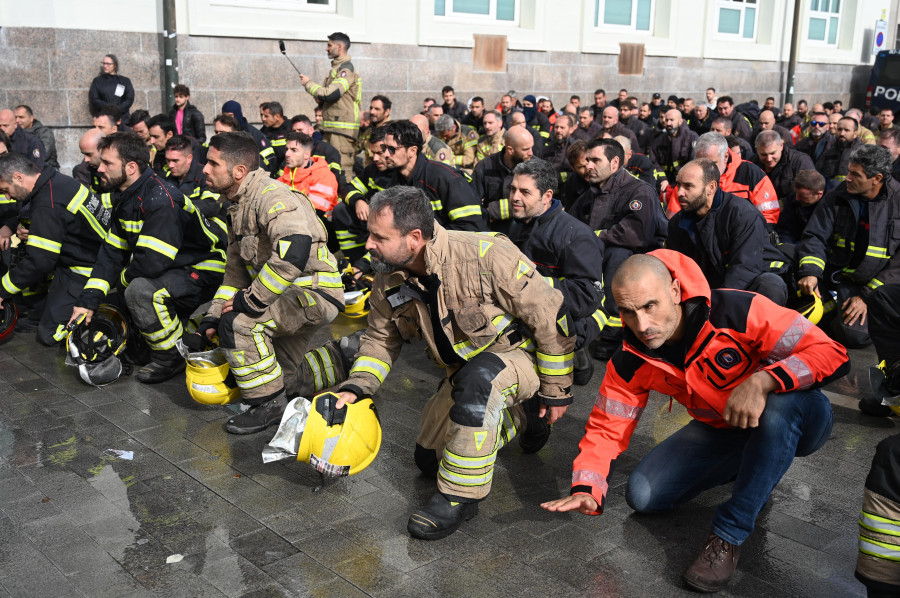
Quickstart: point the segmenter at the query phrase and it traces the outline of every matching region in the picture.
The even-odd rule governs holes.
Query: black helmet
[[[118,356],[124,349],[126,345],[127,324],[121,313],[114,306],[103,304],[96,310],[89,324],[85,324],[83,317],[77,321],[67,337],[67,364],[78,367],[80,376],[86,383],[96,386],[102,386],[113,382],[121,375],[123,368]]]
[[[13,333],[18,315],[16,306],[12,301],[8,300],[0,307],[0,342],[4,341]]]

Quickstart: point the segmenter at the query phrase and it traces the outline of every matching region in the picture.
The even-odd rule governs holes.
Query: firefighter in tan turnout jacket
[[[477,513],[477,503],[489,494],[497,451],[521,430],[520,444],[528,453],[540,449],[549,437],[549,425],[562,416],[571,401],[575,325],[563,308],[563,296],[542,278],[533,265],[505,236],[446,230],[435,222],[429,200],[421,190],[400,185],[377,193],[370,202],[368,248],[376,274],[371,297],[368,324],[347,381],[340,386],[338,407],[375,392],[385,380],[404,342],[424,338],[430,357],[447,370],[448,378],[424,408],[415,454],[416,463],[426,475],[437,475],[437,492],[426,506],[413,513],[407,526],[411,536],[435,540],[448,535]]]
[[[228,420],[225,430],[238,434],[258,432],[278,422],[286,404],[285,387],[292,392],[299,383],[296,379],[310,336],[318,327],[331,322],[343,308],[343,291],[336,260],[326,247],[327,234],[307,197],[270,178],[258,165],[258,153],[252,145],[252,139],[241,133],[224,133],[212,138],[205,172],[211,188],[233,202],[228,209],[229,233],[225,278],[197,332],[210,337],[218,331],[220,346],[225,349],[233,376],[242,393],[243,401],[251,406],[249,410]]]
[[[345,34],[338,31],[328,36],[327,49],[328,56],[332,61],[329,73],[322,85],[313,82],[306,75],[300,74],[300,82],[323,110],[322,128],[324,141],[334,147],[341,155],[341,166],[344,173],[352,173],[360,124],[360,109],[362,94],[361,80],[347,53],[350,46],[350,38]]]

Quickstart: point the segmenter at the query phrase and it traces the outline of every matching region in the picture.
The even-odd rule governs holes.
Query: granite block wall
[[[614,95],[622,86],[642,99],[655,92],[700,98],[708,85],[733,96],[739,102],[771,95],[780,100],[783,64],[777,62],[646,56],[643,76],[619,76],[616,55],[509,50],[506,73],[472,72],[470,49],[386,44],[353,44],[350,54],[362,77],[365,106],[372,95],[382,92],[393,100],[395,117],[407,116],[421,109],[424,96],[439,97],[442,85],[452,84],[461,100],[480,94],[491,104],[508,90],[549,96],[559,108],[575,93],[590,103],[594,89],[601,86]],[[120,73],[131,78],[136,92],[135,108],[145,108],[153,114],[162,110],[161,76],[162,50],[161,34],[34,28],[0,28],[0,107],[28,103],[43,123],[55,129],[60,161],[66,170],[80,160],[77,144],[81,134],[90,124],[87,95],[91,80],[99,72],[102,55],[113,52],[120,59]],[[280,100],[287,114],[305,113],[311,116],[315,104],[300,86],[295,72],[279,52],[277,40],[179,35],[179,80],[191,88],[192,100],[210,122],[226,100],[239,100],[251,122],[258,120],[258,103],[269,100]],[[816,102],[841,98],[847,105],[853,84],[868,68],[839,65],[798,64],[794,95]],[[324,78],[330,65],[321,42],[288,41],[288,53],[300,69],[317,81]]]

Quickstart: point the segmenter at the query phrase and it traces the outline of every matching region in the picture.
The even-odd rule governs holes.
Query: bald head
[[[10,137],[15,133],[17,127],[17,123],[15,119],[15,115],[13,111],[8,109],[0,110],[0,129]]]
[[[429,121],[425,116],[420,114],[416,114],[409,119],[412,123],[416,125],[422,133],[423,139],[427,139],[430,133],[429,126]]]
[[[527,123],[525,116],[522,112],[513,112],[510,118],[511,127],[518,126],[525,126]]]
[[[533,151],[534,139],[528,129],[522,126],[513,126],[504,134],[504,159],[509,167],[513,167],[518,164],[530,160],[533,156]]]
[[[504,134],[504,143],[506,146],[519,147],[533,143],[533,138],[531,134],[527,129],[520,127],[512,127]]]
[[[773,130],[775,123],[775,117],[773,112],[769,110],[764,110],[760,113],[758,122],[762,130]]]
[[[672,282],[671,273],[661,260],[648,254],[634,254],[625,260],[617,270],[612,280],[612,290],[626,286],[650,277],[666,285]]]
[[[681,291],[680,282],[673,278],[663,262],[658,258],[645,254],[636,254],[625,260],[617,270],[612,280],[612,290],[623,323],[639,342],[643,343],[647,348],[655,350],[664,344],[677,341],[683,337],[684,333],[681,304]]]
[[[626,136],[619,135],[612,138],[621,144],[625,152],[626,156],[626,164],[628,160],[627,157],[632,151],[630,140]]]
[[[82,136],[79,142],[79,148],[84,157],[84,162],[88,163],[90,167],[96,169],[100,163],[100,158],[98,148],[98,144],[106,135],[99,129],[93,128],[87,130]]]

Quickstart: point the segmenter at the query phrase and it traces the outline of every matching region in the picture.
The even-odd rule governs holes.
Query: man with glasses
[[[424,190],[431,203],[437,222],[449,230],[488,231],[480,202],[473,192],[466,179],[453,168],[427,159],[422,153],[424,141],[420,128],[408,120],[390,122],[385,129],[385,137],[383,143],[385,163],[392,172],[389,188],[400,185],[415,187]]]
[[[808,136],[800,140],[797,144],[796,149],[807,154],[815,162],[828,150],[832,148],[835,142],[835,137],[828,130],[829,124],[828,115],[823,111],[813,113],[809,122]]]

